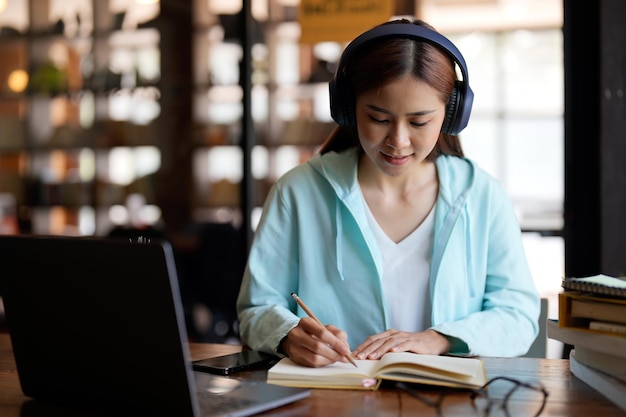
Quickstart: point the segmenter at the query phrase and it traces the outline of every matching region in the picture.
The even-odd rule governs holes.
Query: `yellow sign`
[[[299,18],[301,29],[301,43],[325,42],[324,41],[348,42],[361,33],[385,21],[389,20],[393,13],[395,1],[391,0],[300,0],[299,13]]]

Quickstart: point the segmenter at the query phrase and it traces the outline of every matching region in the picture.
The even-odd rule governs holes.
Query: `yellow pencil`
[[[300,298],[298,295],[292,292],[291,295],[292,297],[297,303],[307,314],[310,317],[316,321],[321,325],[324,326],[324,325],[315,315],[306,305]],[[352,358],[351,356],[347,355],[343,356],[352,364],[356,367],[358,368],[357,364],[355,362]]]

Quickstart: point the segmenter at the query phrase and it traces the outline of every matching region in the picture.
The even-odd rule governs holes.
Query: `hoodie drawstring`
[[[343,282],[345,278],[343,274],[343,259],[342,246],[343,248],[342,240],[343,232],[342,227],[341,210],[339,200],[337,200],[336,203],[335,217],[336,231],[335,241],[337,262],[337,267],[339,276]]]

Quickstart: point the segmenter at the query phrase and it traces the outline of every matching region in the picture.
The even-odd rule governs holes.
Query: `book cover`
[[[582,300],[572,300],[570,316],[592,319],[604,320],[607,321],[621,323],[626,323],[626,304],[618,304],[614,303]]]
[[[546,328],[548,337],[576,347],[584,347],[620,357],[626,357],[626,338],[624,335],[605,333],[583,328],[577,328],[563,327],[559,325],[558,321],[548,319]]]
[[[567,290],[572,290],[583,291],[597,294],[615,296],[626,298],[626,278],[619,278],[600,274],[598,275],[583,277],[567,277],[562,280],[562,287]]]
[[[614,355],[602,352],[590,348],[579,346],[575,346],[575,355],[577,360],[583,364],[611,375],[625,382],[626,382],[626,357]]]
[[[570,370],[575,376],[590,386],[603,395],[623,410],[626,411],[626,384],[619,379],[585,365],[576,359],[576,351],[570,352]]]
[[[267,382],[279,385],[308,388],[355,389],[376,390],[383,380],[387,380],[459,388],[478,388],[485,384],[487,380],[483,362],[476,358],[472,358],[418,354],[406,352],[386,353],[380,360],[356,360],[358,370],[350,364],[338,362],[325,367],[314,368],[298,365],[286,357],[268,371]]]
[[[561,326],[570,327],[580,327],[589,328],[590,321],[601,321],[626,324],[626,299],[597,296],[591,295],[587,293],[575,291],[566,291],[558,294],[559,302],[559,321]]]

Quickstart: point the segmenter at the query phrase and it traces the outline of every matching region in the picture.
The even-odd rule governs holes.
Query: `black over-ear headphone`
[[[455,86],[446,107],[446,116],[441,131],[454,135],[459,134],[468,124],[474,96],[469,84],[468,72],[465,61],[461,53],[451,41],[439,33],[426,27],[410,23],[398,23],[378,26],[360,35],[347,45],[343,53],[337,67],[335,75],[329,84],[331,116],[340,126],[352,126],[356,125],[355,106],[355,98],[350,86],[349,77],[345,70],[346,64],[354,53],[365,45],[372,41],[387,38],[408,38],[428,42],[440,48],[452,58],[460,68],[463,80],[455,82]]]

